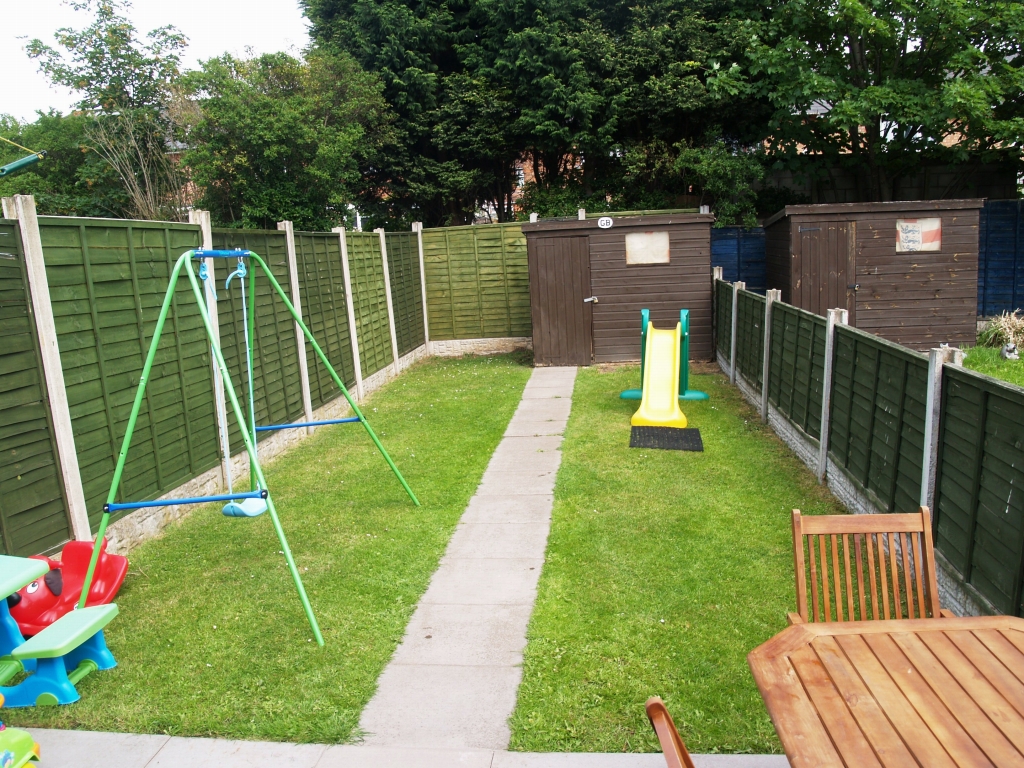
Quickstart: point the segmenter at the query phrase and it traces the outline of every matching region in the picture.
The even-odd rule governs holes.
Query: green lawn
[[[415,509],[358,424],[324,428],[268,467],[268,482],[327,643],[324,649],[315,645],[267,516],[251,520],[224,518],[215,506],[199,511],[130,554],[131,570],[118,599],[121,614],[107,629],[107,641],[119,662],[118,669],[91,675],[79,685],[82,701],[62,708],[4,710],[3,719],[13,725],[310,742],[342,742],[353,738],[359,715],[375,689],[376,680],[402,636],[408,620],[517,405],[531,370],[509,357],[429,361],[410,370],[372,397],[364,409],[424,506]]]
[[[1000,357],[1000,350],[995,348],[977,346],[967,350],[964,366],[981,373],[1007,381],[1018,386],[1024,387],[1024,360],[1005,360]]]
[[[629,449],[629,418],[639,403],[618,400],[619,390],[637,386],[638,369],[631,367],[604,372],[590,367],[578,376],[556,489],[551,535],[525,655],[523,681],[512,721],[512,749],[531,751],[658,751],[657,743],[642,707],[649,695],[662,695],[692,752],[778,752],[782,751],[746,663],[746,653],[785,627],[787,611],[795,610],[790,512],[795,506],[807,513],[842,513],[840,506],[720,374],[694,375],[690,386],[709,392],[710,402],[683,404],[691,425],[700,428],[706,451],[701,453]]]

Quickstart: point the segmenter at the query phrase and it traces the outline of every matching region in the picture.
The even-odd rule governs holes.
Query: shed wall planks
[[[16,221],[0,220],[0,335],[4,342],[0,355],[0,537],[4,554],[25,556],[53,549],[72,537],[60,466],[47,397],[37,334],[33,315],[24,255]]]

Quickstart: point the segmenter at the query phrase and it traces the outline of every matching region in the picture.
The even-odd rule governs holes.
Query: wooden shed
[[[767,287],[780,289],[783,301],[824,316],[828,308],[847,308],[851,325],[914,349],[925,350],[943,343],[954,345],[976,341],[978,270],[979,215],[984,199],[787,206],[765,222]]]
[[[677,214],[546,220],[521,226],[527,239],[534,355],[537,365],[587,365],[604,362],[640,360],[640,309],[648,308],[656,327],[671,328],[678,322],[680,309],[690,309],[690,350],[692,359],[709,359],[712,354],[711,304],[712,291],[710,237],[713,214]]]

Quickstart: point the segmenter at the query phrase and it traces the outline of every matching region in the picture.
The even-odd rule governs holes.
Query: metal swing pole
[[[312,334],[265,263],[259,255],[254,252],[249,251],[250,258],[255,260],[260,266],[279,296],[329,372],[332,378],[350,405],[376,446],[381,452],[387,463],[415,505],[420,507],[420,502],[369,424],[332,365]]]
[[[192,251],[188,251],[177,260],[172,270],[167,291],[157,322],[142,373],[108,495],[79,602],[79,608],[85,606],[100,551],[100,545],[109,522],[110,510],[119,486],[130,444],[166,318],[169,312],[181,269],[185,266],[208,338],[214,339],[208,311],[202,298],[202,292],[191,265]],[[266,500],[273,524],[282,547],[305,613],[318,644],[323,647],[324,641],[311,607],[277,514],[272,498],[268,495]],[[260,482],[265,490],[266,483],[255,452],[255,445],[249,434],[219,345],[212,344],[212,349],[236,418],[241,428],[241,432],[250,461]]]

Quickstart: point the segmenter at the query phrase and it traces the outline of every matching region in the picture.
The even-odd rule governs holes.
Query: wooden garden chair
[[[953,614],[940,610],[929,509],[922,506],[916,514],[875,514],[802,517],[799,509],[792,512],[797,612],[788,614],[790,623],[916,618],[936,618]],[[808,582],[810,586],[810,608],[808,602]]]
[[[648,699],[645,706],[650,722],[658,737],[668,768],[695,768],[687,749],[678,732],[670,715],[661,698],[657,696]]]

